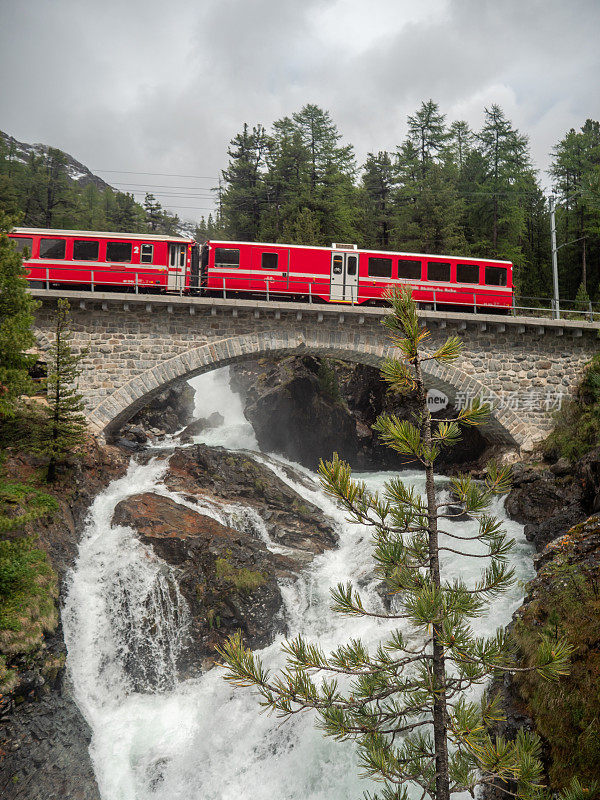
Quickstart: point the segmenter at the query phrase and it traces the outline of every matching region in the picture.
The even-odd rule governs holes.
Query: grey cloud
[[[406,134],[406,117],[423,99],[434,98],[451,119],[463,114],[473,126],[481,125],[483,106],[498,101],[531,140],[535,161],[544,169],[550,149],[569,127],[581,125],[587,116],[600,116],[597,76],[600,66],[595,34],[600,26],[600,4],[595,0],[576,0],[567,4],[558,0],[422,0],[418,5],[408,0],[374,0],[368,8],[354,0],[178,0],[78,1],[0,0],[0,92],[3,98],[0,127],[25,141],[43,141],[63,148],[92,167],[216,176],[226,163],[227,144],[244,122],[270,124],[275,118],[292,113],[308,101],[327,107],[361,160],[369,150],[395,147]]]

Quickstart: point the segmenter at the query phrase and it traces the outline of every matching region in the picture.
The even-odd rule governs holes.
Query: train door
[[[359,254],[355,252],[332,251],[330,282],[330,300],[334,302],[356,302],[358,294],[358,262]]]
[[[168,273],[168,290],[181,292],[185,287],[186,251],[188,245],[182,244],[169,243],[169,250]]]

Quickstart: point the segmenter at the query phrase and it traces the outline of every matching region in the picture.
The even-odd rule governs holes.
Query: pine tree
[[[34,311],[37,305],[29,293],[21,258],[7,234],[12,226],[12,220],[0,210],[0,421],[13,417],[19,396],[29,393],[33,387],[28,371],[35,361],[35,357],[26,352],[36,344],[32,328]]]
[[[397,178],[397,169],[388,151],[381,151],[376,154],[369,153],[363,169],[362,185],[363,189],[362,197],[363,217],[361,222],[362,236],[362,245],[366,247],[372,247],[384,249],[389,248],[394,215],[393,204],[393,193]]]
[[[70,317],[70,306],[68,301],[62,298],[58,300],[55,329],[55,339],[49,354],[47,383],[48,391],[48,412],[41,426],[37,447],[39,453],[49,459],[46,478],[49,483],[55,480],[58,466],[66,461],[76,452],[83,442],[86,426],[85,418],[82,412],[84,407],[82,397],[77,388],[77,380],[79,376],[82,354],[77,355],[72,352],[70,341],[72,337],[69,329]]]
[[[445,125],[445,115],[440,113],[438,104],[431,100],[422,103],[418,111],[412,116],[408,116],[408,141],[413,145],[421,166],[421,175],[424,177],[429,167],[437,157],[441,156],[449,135]]]
[[[521,253],[520,244],[525,226],[524,198],[528,187],[525,183],[533,176],[527,138],[512,126],[498,105],[492,105],[491,109],[486,109],[483,129],[477,134],[479,159],[476,163],[480,169],[471,188],[474,198],[470,209],[477,218],[477,227],[483,226],[486,232],[485,237],[490,243],[488,255],[518,261]]]
[[[459,170],[463,169],[466,159],[473,148],[475,136],[469,127],[467,122],[460,120],[451,123],[448,133],[448,137],[446,147],[446,152],[457,166]]]
[[[248,125],[244,124],[242,132],[232,139],[228,150],[229,166],[222,172],[225,185],[221,199],[222,211],[226,220],[227,232],[232,237],[247,241],[257,241],[261,218],[265,203],[265,194],[262,171],[267,147],[267,136],[263,125],[254,126],[251,131]]]
[[[157,201],[154,195],[150,193],[145,193],[144,206],[146,214],[146,223],[150,232],[159,231],[162,219],[162,208],[160,202]]]
[[[280,241],[297,243],[295,239],[289,237],[296,226],[298,216],[309,204],[310,189],[309,182],[309,156],[299,132],[290,117],[284,117],[273,124],[272,134],[268,137],[265,159],[264,185],[265,203],[261,216],[259,235],[263,241]]]
[[[557,226],[562,233],[563,242],[571,245],[561,253],[561,268],[560,273],[562,293],[572,297],[578,284],[595,285],[600,277],[600,204],[599,200],[600,154],[600,123],[588,118],[578,133],[572,128],[553,150],[553,161],[550,171],[560,202],[557,212]]]
[[[581,283],[578,290],[575,299],[574,306],[575,310],[589,312],[591,304],[589,295],[586,288],[584,283]]]
[[[52,228],[58,211],[70,205],[72,199],[66,171],[66,158],[63,152],[55,148],[49,148],[44,161],[44,189],[41,198],[44,226],[48,228]]]
[[[340,584],[332,593],[334,611],[350,616],[387,618],[391,628],[388,638],[372,653],[356,638],[329,654],[300,637],[286,643],[287,667],[279,676],[272,676],[253,653],[243,647],[241,633],[229,639],[220,652],[229,670],[225,677],[236,685],[257,687],[264,706],[286,717],[305,709],[316,709],[324,734],[357,743],[363,774],[385,782],[381,800],[407,800],[410,786],[416,784],[424,797],[447,800],[453,792],[472,791],[477,785],[499,779],[516,781],[518,798],[538,796],[540,742],[537,737],[521,731],[514,742],[491,738],[485,725],[501,716],[497,699],[486,696],[479,703],[467,698],[468,690],[491,676],[516,668],[508,646],[508,636],[502,629],[489,638],[476,636],[469,623],[515,580],[506,560],[513,544],[487,510],[492,499],[508,488],[508,471],[490,467],[483,486],[464,476],[452,479],[451,498],[436,496],[433,465],[441,450],[454,444],[460,436],[460,425],[477,425],[485,417],[486,409],[478,403],[460,413],[458,420],[432,420],[427,407],[422,362],[452,363],[460,353],[459,337],[452,337],[434,351],[423,350],[429,333],[421,327],[410,293],[396,292],[391,297],[393,313],[384,320],[392,340],[403,358],[387,360],[381,373],[394,391],[417,390],[418,412],[413,423],[390,416],[381,416],[375,427],[389,447],[420,464],[425,471],[426,495],[422,497],[397,478],[388,481],[382,494],[369,492],[364,483],[353,481],[349,466],[336,458],[320,465],[321,480],[326,491],[338,500],[350,520],[370,527],[373,534],[374,560],[393,602],[389,613],[368,610],[351,584]],[[446,576],[439,556],[446,552],[490,560],[475,585],[466,585],[461,576]],[[542,645],[532,668],[550,680],[565,672],[569,647],[553,640]],[[478,521],[478,533],[461,535],[443,529],[444,521],[466,512]]]

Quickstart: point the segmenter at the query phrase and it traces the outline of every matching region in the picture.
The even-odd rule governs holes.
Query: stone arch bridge
[[[381,321],[387,309],[246,300],[87,292],[67,293],[71,306],[74,350],[85,351],[79,387],[84,396],[90,428],[95,434],[110,434],[172,382],[252,357],[309,353],[377,366],[383,358],[394,354]],[[431,346],[435,346],[454,333],[463,340],[463,355],[450,367],[426,361],[425,369],[428,386],[443,391],[455,405],[480,394],[495,407],[492,415],[482,432],[489,440],[523,448],[544,437],[551,426],[552,411],[574,390],[585,365],[598,350],[598,323],[424,310],[420,316],[431,332]],[[36,329],[40,350],[48,348],[52,340],[57,299],[66,293],[56,290],[33,290],[41,305],[36,314]]]

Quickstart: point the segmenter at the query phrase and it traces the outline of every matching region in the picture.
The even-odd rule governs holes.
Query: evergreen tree
[[[316,244],[330,245],[333,240],[342,241],[355,241],[357,237],[356,224],[356,203],[357,195],[354,183],[356,167],[352,145],[340,145],[341,136],[329,113],[313,104],[308,104],[292,116],[294,126],[307,155],[307,173],[305,177],[308,195],[301,208],[307,207],[318,221],[320,233]]]
[[[306,245],[313,245],[321,240],[321,232],[318,219],[312,210],[308,208],[303,208],[298,210],[294,216],[284,222],[282,232],[282,240],[293,244]]]
[[[431,100],[423,103],[417,112],[408,118],[409,133],[406,139],[398,149],[397,166],[399,176],[392,243],[394,248],[416,252],[465,253],[466,243],[463,232],[463,203],[457,192],[458,172],[448,148],[449,135],[445,125],[445,117],[439,111],[438,105]]]
[[[362,203],[363,215],[361,221],[362,246],[371,247],[384,249],[389,248],[391,232],[394,224],[393,192],[397,181],[397,169],[388,151],[381,151],[376,154],[369,153],[363,169],[364,173],[362,179]]]
[[[351,145],[339,145],[341,135],[331,118],[330,114],[313,104],[307,104],[298,112],[293,115],[294,124],[308,153],[310,174],[310,193],[314,194],[326,180],[327,174],[333,164],[336,174],[352,177],[355,170],[354,153]]]
[[[106,215],[106,220],[105,225],[107,229],[121,232],[143,232],[146,228],[146,223],[144,210],[135,200],[133,195],[129,193],[114,193],[110,190],[105,190],[106,199],[110,201],[109,211]]]
[[[446,152],[450,159],[458,168],[461,171],[469,154],[473,149],[475,137],[467,122],[460,120],[451,123],[448,133],[446,148]]]
[[[524,198],[529,187],[527,182],[533,178],[527,137],[515,130],[498,105],[493,105],[490,109],[485,109],[484,126],[477,136],[478,142],[478,158],[470,162],[475,168],[471,188],[473,199],[470,209],[474,222],[474,229],[480,231],[477,243],[483,254],[518,262],[521,254],[520,245],[525,227]],[[483,241],[490,242],[486,249]]]
[[[579,311],[589,312],[591,305],[591,301],[584,283],[581,283],[576,295],[574,304],[574,308]]]
[[[431,100],[422,103],[418,111],[413,115],[408,117],[408,135],[407,139],[412,145],[419,161],[422,178],[426,175],[428,169],[435,159],[441,156],[449,135],[445,125],[445,115],[440,113],[438,104]]]
[[[222,172],[225,185],[221,200],[222,211],[226,222],[227,233],[234,238],[246,241],[257,241],[261,219],[261,214],[265,204],[265,195],[262,171],[267,147],[267,136],[263,125],[258,125],[251,130],[245,123],[242,132],[234,137],[228,150],[229,166]]]
[[[261,217],[260,238],[265,241],[285,241],[293,243],[308,243],[298,241],[294,232],[297,228],[305,228],[304,220],[299,221],[297,217],[307,211],[310,203],[309,162],[308,150],[304,145],[299,131],[290,117],[285,117],[274,122],[272,134],[268,139],[265,161],[266,169],[264,176],[265,198],[266,202]],[[319,241],[318,225],[315,234],[317,238],[312,240],[313,244]]]
[[[162,208],[160,203],[156,199],[154,195],[150,193],[146,193],[144,201],[144,207],[146,214],[146,223],[149,231],[154,232],[159,231],[162,219]]]
[[[397,478],[388,481],[382,494],[369,492],[364,483],[353,481],[349,466],[335,458],[319,467],[324,488],[340,502],[350,520],[371,527],[375,562],[393,600],[390,612],[368,610],[352,585],[340,584],[332,593],[334,611],[356,617],[373,616],[389,620],[392,629],[387,639],[372,653],[356,638],[329,655],[300,637],[286,643],[287,667],[281,675],[273,678],[253,653],[243,647],[241,634],[231,637],[220,652],[229,670],[225,677],[236,685],[257,687],[264,706],[286,717],[305,709],[316,709],[324,734],[357,742],[363,774],[384,781],[382,800],[407,800],[409,785],[417,784],[424,797],[446,800],[455,792],[468,791],[498,778],[517,782],[517,797],[537,797],[541,771],[539,738],[521,731],[514,742],[491,738],[485,725],[499,717],[498,699],[485,696],[479,704],[467,698],[469,687],[484,683],[488,676],[515,668],[503,629],[488,638],[475,636],[470,623],[515,580],[506,560],[513,543],[488,511],[492,499],[508,488],[508,471],[490,467],[483,486],[464,476],[453,479],[451,496],[445,500],[435,494],[434,463],[440,452],[460,439],[460,424],[476,425],[485,417],[485,408],[477,403],[461,412],[458,420],[432,421],[427,405],[422,368],[424,359],[449,364],[460,355],[460,340],[453,336],[432,353],[423,350],[429,332],[422,328],[409,292],[392,294],[393,313],[384,321],[403,360],[387,360],[381,372],[392,388],[401,392],[416,388],[419,408],[413,423],[391,416],[381,416],[375,426],[386,445],[419,463],[425,471],[426,494],[423,498]],[[465,557],[489,557],[489,563],[474,586],[468,586],[460,576],[446,577],[439,556],[448,551]],[[552,640],[541,645],[533,669],[550,680],[565,672],[569,651],[565,643]],[[443,529],[443,520],[467,513],[478,521],[478,533],[461,535]]]
[[[41,200],[44,226],[48,228],[52,227],[58,210],[63,210],[71,201],[71,193],[65,167],[66,159],[63,152],[55,148],[49,148],[44,161],[44,189]]]
[[[35,361],[35,358],[26,352],[36,344],[32,328],[34,311],[37,305],[29,293],[21,256],[16,250],[13,243],[7,236],[13,221],[0,210],[0,421],[14,416],[18,399],[21,395],[28,394],[33,387],[28,371]]]
[[[83,443],[86,426],[83,401],[76,385],[80,372],[79,364],[83,354],[73,354],[70,342],[72,337],[69,329],[70,317],[70,306],[68,301],[62,298],[58,300],[55,329],[55,339],[49,353],[47,385],[48,391],[48,412],[40,428],[37,448],[41,455],[49,458],[46,477],[48,482],[55,481],[57,467],[69,459]]]
[[[589,118],[578,133],[572,128],[553,150],[553,161],[550,171],[559,200],[557,212],[557,226],[562,232],[563,243],[572,243],[561,252],[561,292],[572,298],[576,287],[582,283],[588,286],[588,280],[595,286],[600,278],[600,197],[598,181],[600,174],[600,123]]]
[[[525,218],[525,228],[521,241],[521,251],[522,255],[518,262],[514,264],[513,280],[521,296],[532,298],[549,298],[552,294],[552,282],[551,259],[549,227],[549,215],[546,198],[535,180],[532,176],[525,179],[524,186],[526,193],[523,199]],[[524,305],[532,305],[528,300]]]

